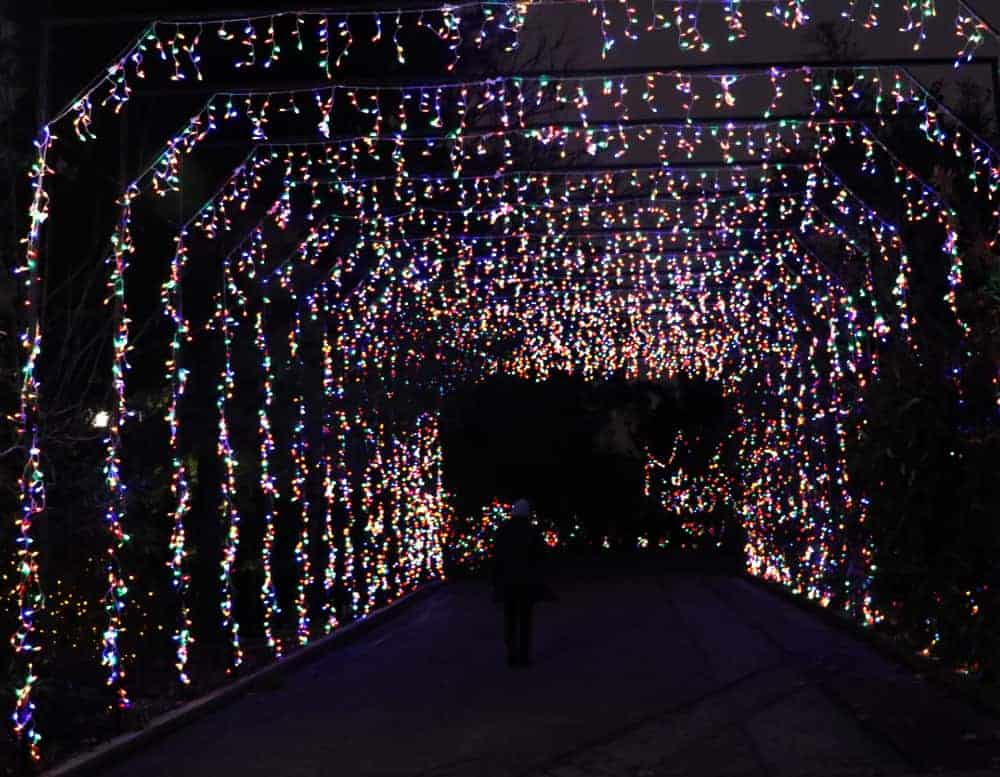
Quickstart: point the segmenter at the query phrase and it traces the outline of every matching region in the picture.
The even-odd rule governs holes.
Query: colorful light
[[[238,462],[230,440],[227,408],[235,389],[235,377],[232,367],[232,330],[236,322],[230,308],[230,299],[239,299],[239,293],[231,274],[229,260],[223,260],[223,282],[215,317],[223,340],[224,358],[217,390],[218,429],[217,452],[224,469],[220,483],[220,516],[226,529],[220,566],[221,597],[220,606],[223,630],[227,632],[231,647],[230,671],[238,669],[243,664],[243,653],[240,635],[240,626],[234,611],[234,593],[233,572],[239,547],[241,518],[236,502],[236,472]]]
[[[767,68],[756,71],[658,70],[574,75],[508,74],[486,79],[352,84],[338,72],[363,47],[383,47],[402,66],[411,39],[434,41],[454,69],[461,53],[494,38],[513,51],[528,17],[551,3],[496,2],[363,11],[282,13],[190,23],[154,23],[39,135],[22,278],[26,303],[18,439],[27,452],[17,525],[17,627],[12,641],[21,679],[15,694],[14,733],[39,757],[34,717],[36,618],[43,605],[33,527],[45,508],[37,369],[43,336],[37,317],[41,229],[49,214],[46,180],[55,124],[72,123],[76,140],[93,144],[102,116],[121,112],[139,79],[181,82],[215,76],[201,55],[207,39],[227,48],[232,69],[260,74],[304,56],[328,83],[317,89],[269,91],[263,87],[214,95],[166,141],[152,164],[124,190],[111,255],[112,381],[104,473],[108,491],[105,615],[101,660],[120,707],[129,705],[121,643],[130,595],[120,564],[129,539],[122,465],[130,336],[125,281],[133,245],[132,204],[148,192],[165,198],[182,190],[181,163],[222,127],[243,129],[251,151],[179,231],[161,302],[172,330],[166,372],[172,505],[168,566],[178,614],[172,630],[178,679],[187,685],[192,633],[187,528],[191,505],[181,412],[189,374],[181,352],[194,335],[183,311],[183,280],[194,233],[213,241],[236,230],[246,211],[266,212],[222,260],[223,284],[211,322],[224,350],[217,395],[220,514],[224,527],[218,604],[234,670],[244,662],[234,580],[241,525],[230,417],[237,382],[232,354],[236,329],[252,324],[260,377],[257,433],[264,530],[261,544],[263,631],[273,657],[283,656],[274,549],[280,522],[276,481],[273,335],[285,332],[270,300],[284,294],[295,311],[288,326],[292,399],[290,500],[297,512],[295,630],[299,645],[373,609],[443,573],[446,550],[467,561],[483,558],[504,507],[493,504],[472,528],[452,516],[442,484],[437,415],[404,407],[401,394],[429,404],[462,382],[504,373],[541,381],[562,370],[598,380],[619,369],[632,378],[662,380],[684,375],[718,381],[740,418],[726,446],[737,452],[726,468],[719,453],[702,479],[672,466],[660,500],[665,509],[686,514],[709,511],[720,497],[737,510],[747,532],[747,568],[822,603],[860,611],[868,623],[882,617],[871,598],[871,547],[863,541],[866,507],[846,479],[846,446],[864,410],[865,388],[878,376],[880,347],[894,336],[915,350],[910,225],[937,225],[949,268],[945,301],[966,338],[959,297],[965,275],[957,215],[946,199],[899,160],[870,125],[906,115],[918,125],[930,151],[968,161],[974,193],[1000,217],[1000,156],[899,68]],[[620,9],[625,41],[672,27],[682,51],[707,52],[702,5],[678,2],[655,8],[646,27],[640,9],[627,1]],[[859,177],[880,175],[902,205],[902,224],[890,223],[830,166],[839,151],[860,155]],[[961,3],[958,61],[969,61],[992,30]],[[580,0],[594,18],[602,58],[615,51],[617,26],[604,0]],[[933,0],[899,0],[918,49],[937,10]],[[791,30],[812,22],[807,0],[769,0],[769,16]],[[304,329],[321,331],[322,381],[310,388],[300,349]],[[748,37],[742,0],[718,0],[730,43]],[[780,116],[796,86],[811,96],[806,115]],[[308,128],[307,140],[281,144],[273,129],[292,122]],[[526,148],[553,159],[549,170],[517,169]],[[271,236],[285,232],[293,251],[276,257]],[[321,419],[321,444],[311,451],[310,414]],[[873,1],[859,23],[877,27],[881,8]],[[548,109],[566,120],[533,123],[532,112]],[[590,166],[559,169],[576,155],[590,157]],[[310,611],[310,598],[322,588],[322,611]]]

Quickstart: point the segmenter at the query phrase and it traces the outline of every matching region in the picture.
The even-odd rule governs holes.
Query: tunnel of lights
[[[192,597],[215,597],[234,672],[243,662],[242,634],[261,628],[275,660],[443,574],[448,552],[469,563],[488,554],[488,536],[505,511],[497,503],[459,524],[442,484],[437,402],[460,384],[504,373],[540,381],[561,371],[599,380],[614,373],[657,381],[685,376],[718,382],[738,413],[738,425],[702,480],[672,474],[671,463],[649,458],[646,483],[670,512],[700,512],[715,499],[729,502],[743,521],[747,570],[870,623],[878,621],[864,494],[855,493],[846,471],[845,447],[864,415],[864,399],[886,342],[910,349],[918,321],[909,306],[912,234],[934,242],[949,267],[946,301],[964,332],[957,299],[963,277],[956,212],[939,192],[896,157],[877,129],[894,116],[913,115],[930,152],[970,159],[976,195],[993,208],[1000,193],[1000,158],[902,68],[814,66],[507,74],[463,80],[458,57],[500,38],[510,50],[522,28],[557,4],[596,22],[596,46],[603,57],[617,43],[673,29],[683,50],[708,51],[692,4],[668,3],[648,20],[629,4],[581,3],[485,3],[324,15],[313,12],[152,24],[85,92],[38,133],[30,223],[19,280],[24,302],[23,381],[17,425],[26,456],[18,521],[15,660],[22,671],[11,711],[13,732],[38,759],[44,723],[34,715],[39,624],[45,613],[36,529],[45,518],[43,391],[36,374],[46,349],[38,309],[54,144],[86,143],[123,111],[137,83],[212,81],[198,48],[202,36],[231,46],[236,70],[263,72],[284,57],[318,60],[320,81],[310,88],[254,88],[213,94],[166,139],[153,163],[123,188],[109,255],[107,314],[114,319],[111,407],[104,464],[106,556],[105,626],[93,654],[105,672],[110,706],[130,706],[130,674],[118,640],[130,621],[130,583],[121,558],[131,532],[121,437],[129,416],[130,272],[145,252],[133,229],[133,207],[145,198],[176,198],[183,190],[182,164],[221,132],[240,135],[249,152],[176,232],[159,300],[170,333],[162,379],[169,390],[171,525],[168,569],[176,618],[164,627],[173,639],[177,682],[189,684],[189,654],[200,646],[188,612]],[[217,518],[225,527],[215,591],[191,591],[186,539],[192,512],[185,448],[188,379],[201,369],[216,378],[217,455],[222,469]],[[448,71],[428,80],[341,80],[336,73],[351,52],[367,45],[404,64],[412,37],[450,52]],[[291,478],[279,484],[273,472],[275,343],[281,341],[282,369],[292,375]],[[263,564],[263,624],[240,624],[234,610],[233,568],[248,553]],[[279,521],[296,525],[297,588],[280,592],[270,571],[272,544]],[[252,382],[258,401],[256,446],[236,451],[229,412],[235,391]],[[258,471],[264,533],[251,547],[240,536],[246,497],[237,491],[237,467]],[[959,3],[956,64],[970,59],[991,34],[988,25]],[[932,0],[901,0],[917,48],[936,9]],[[773,21],[794,29],[809,22],[806,0],[773,0]],[[746,36],[740,0],[723,0],[716,5],[734,42]],[[883,214],[863,194],[865,179],[891,189],[899,211]],[[194,343],[215,338],[223,354],[221,371],[190,358]],[[184,284],[194,261],[218,265],[213,288]],[[238,342],[254,349],[259,364],[251,374],[237,374],[231,353]],[[196,295],[211,301],[212,315],[194,325],[185,312]],[[294,634],[279,635],[280,600],[291,604]],[[844,0],[845,13],[871,26],[878,3],[866,15]],[[290,496],[291,510],[276,507],[279,492]]]

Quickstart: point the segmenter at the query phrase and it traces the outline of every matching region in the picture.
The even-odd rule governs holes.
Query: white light
[[[110,420],[110,412],[102,410],[95,412],[92,422],[93,428],[103,429],[108,427]]]

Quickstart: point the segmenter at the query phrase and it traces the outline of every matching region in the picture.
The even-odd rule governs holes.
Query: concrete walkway
[[[583,777],[907,775],[927,770],[973,775],[1000,766],[1000,721],[987,718],[878,656],[865,645],[749,581],[733,576],[692,571],[566,574],[553,582],[561,600],[538,608],[535,664],[530,670],[508,670],[503,660],[500,614],[483,583],[454,583],[356,642],[287,677],[279,686],[250,696],[171,735],[107,774],[120,777]]]

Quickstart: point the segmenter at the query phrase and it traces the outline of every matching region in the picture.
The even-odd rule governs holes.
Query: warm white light
[[[110,420],[110,412],[102,410],[95,412],[92,422],[93,428],[103,429],[108,427]]]

